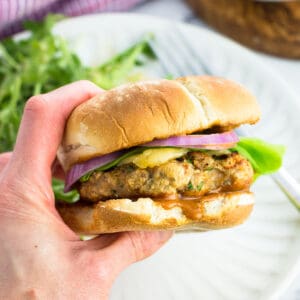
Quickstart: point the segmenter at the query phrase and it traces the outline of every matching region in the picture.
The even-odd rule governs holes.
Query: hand
[[[50,93],[33,97],[26,104],[14,152],[0,155],[0,231],[0,299],[103,299],[107,298],[114,279],[128,265],[145,258],[153,253],[165,243],[171,236],[172,232],[131,232],[102,235],[90,241],[82,241],[65,225],[55,209],[55,201],[51,186],[51,168],[56,156],[56,152],[62,136],[66,119],[72,110],[78,105],[101,91],[98,87],[87,81],[81,81],[58,89]]]

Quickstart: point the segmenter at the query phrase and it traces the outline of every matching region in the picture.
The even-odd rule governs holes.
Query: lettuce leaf
[[[64,191],[64,181],[54,178],[52,178],[52,187],[54,194],[56,200],[66,202],[68,203],[72,203],[76,202],[80,199],[80,195],[79,194],[76,190],[72,190],[66,193]]]
[[[268,174],[278,171],[277,170],[281,167],[285,151],[285,147],[282,145],[277,145],[269,143],[257,138],[242,137],[235,147],[231,148],[231,151],[236,151],[249,160],[255,172],[255,179],[261,175]]]

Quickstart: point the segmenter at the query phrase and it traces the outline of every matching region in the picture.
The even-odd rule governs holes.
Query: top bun
[[[122,149],[131,147],[158,139],[195,132],[199,132],[210,129],[214,132],[221,132],[230,130],[244,123],[252,124],[258,121],[260,117],[260,110],[254,97],[241,86],[231,81],[215,77],[205,76],[190,76],[173,80],[162,80],[146,81],[123,85],[111,90],[102,93],[75,108],[67,122],[63,139],[58,152],[58,157],[65,171],[69,170],[74,164]]]

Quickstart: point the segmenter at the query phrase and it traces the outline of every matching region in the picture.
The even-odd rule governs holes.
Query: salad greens
[[[14,39],[10,38],[2,41],[0,44],[0,152],[9,151],[13,149],[14,144],[24,106],[27,99],[33,95],[48,92],[61,86],[74,81],[82,79],[87,79],[92,81],[105,89],[109,89],[124,82],[129,80],[130,73],[134,67],[139,65],[145,61],[145,59],[155,57],[148,43],[149,37],[146,37],[121,53],[99,66],[95,67],[88,67],[83,65],[77,55],[71,50],[66,41],[62,37],[54,35],[51,31],[56,21],[63,19],[61,15],[48,15],[42,23],[27,21],[23,26],[30,31],[30,37],[23,39]]]
[[[142,66],[145,62],[145,58],[155,59],[156,57],[153,51],[149,45],[148,40],[153,36],[149,35],[134,45],[127,49],[123,52],[117,55],[107,62],[103,64],[97,68],[90,68],[89,70],[88,79],[99,85],[101,87],[105,89],[110,89],[126,81],[133,81],[130,79],[134,78],[136,82],[137,78],[128,76],[128,75],[134,66]]]
[[[61,86],[77,80],[85,79],[90,80],[97,84],[104,89],[109,89],[122,83],[137,78],[133,78],[131,73],[135,66],[139,66],[155,56],[148,43],[150,36],[144,38],[100,66],[92,67],[84,66],[77,55],[71,50],[65,39],[52,33],[52,29],[55,23],[64,18],[62,15],[48,15],[43,22],[36,22],[28,21],[24,23],[24,28],[29,31],[29,37],[20,39],[10,38],[4,40],[0,42],[0,152],[10,151],[13,149],[23,110],[27,99],[36,94],[48,92]],[[75,192],[63,193],[63,187],[64,183],[60,180],[54,179],[52,183],[53,188],[56,198],[72,202],[80,196]]]

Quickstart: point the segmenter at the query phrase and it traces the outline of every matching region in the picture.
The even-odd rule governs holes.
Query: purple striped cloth
[[[49,13],[61,13],[68,16],[75,16],[92,13],[101,12],[124,11],[143,1],[144,0],[0,0],[0,38],[6,37],[12,34],[22,30],[22,22],[25,20],[40,20]]]

